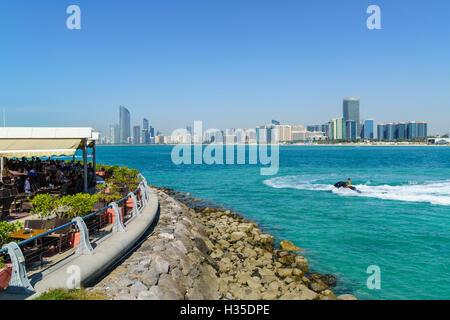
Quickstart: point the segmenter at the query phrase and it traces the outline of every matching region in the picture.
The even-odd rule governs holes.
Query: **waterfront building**
[[[418,124],[414,121],[407,123],[407,139],[412,140],[412,139],[416,139],[418,135],[417,125]]]
[[[392,123],[388,123],[390,124],[385,125],[385,139],[390,140],[395,140],[395,125]]]
[[[395,139],[406,139],[407,137],[407,128],[406,123],[398,123],[396,124],[395,125]]]
[[[374,139],[374,120],[372,119],[366,119],[368,120],[364,120],[363,133],[363,135],[362,135],[364,139]]]
[[[331,120],[332,125],[331,126],[331,138],[329,139],[337,140],[341,140],[346,138],[346,129],[345,122],[344,118],[335,118]]]
[[[356,141],[357,137],[357,125],[355,121],[351,120],[347,120],[346,123],[346,138],[352,140],[352,141]]]
[[[384,133],[385,129],[384,131],[385,124],[378,124],[377,127],[377,139],[380,140],[380,141],[385,139]]]
[[[418,122],[417,125],[417,132],[418,130],[417,136],[423,138],[428,136],[427,128],[428,126],[426,122]]]
[[[129,142],[131,135],[131,124],[130,113],[128,109],[122,106],[120,106],[120,118],[119,122],[120,130],[120,143],[129,143]]]
[[[343,114],[344,122],[347,121],[355,121],[356,124],[360,124],[360,99],[358,98],[351,97],[349,98],[344,98],[343,103]]]
[[[144,118],[142,122],[142,126],[141,143],[144,144],[149,144],[150,142],[150,138],[149,123],[148,119]]]
[[[133,127],[133,144],[140,144],[141,140],[141,135],[140,137],[141,129],[139,125],[137,125]]]
[[[119,144],[120,142],[120,128],[118,124],[114,124],[110,126],[110,143],[113,144]]]
[[[282,142],[292,142],[292,126],[290,125],[278,125],[274,128],[278,129],[279,141]]]
[[[150,138],[154,138],[155,136],[155,130],[151,125],[149,129],[150,134]]]

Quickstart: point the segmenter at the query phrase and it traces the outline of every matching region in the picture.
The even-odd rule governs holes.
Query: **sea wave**
[[[440,181],[436,181],[421,183],[412,183],[408,180],[405,184],[395,185],[371,185],[367,184],[354,186],[362,192],[360,194],[348,189],[336,189],[332,184],[320,183],[316,180],[312,179],[308,179],[301,176],[286,176],[284,177],[278,177],[263,181],[267,186],[278,189],[292,188],[292,189],[316,191],[329,191],[340,196],[377,198],[379,199],[412,202],[421,202],[439,205],[450,206],[450,180]]]

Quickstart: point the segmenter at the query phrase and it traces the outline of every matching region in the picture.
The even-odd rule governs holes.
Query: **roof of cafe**
[[[65,155],[69,156],[74,154],[76,150],[83,147],[84,141],[87,142],[88,147],[92,147],[94,143],[98,140],[99,134],[89,127],[58,127],[54,128],[44,127],[5,127],[0,129],[0,157],[16,158],[37,156],[40,157],[60,155]]]

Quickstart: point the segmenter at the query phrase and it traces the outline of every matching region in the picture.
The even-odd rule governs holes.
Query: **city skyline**
[[[379,123],[410,121],[428,121],[430,134],[450,132],[450,97],[448,90],[450,82],[449,43],[445,41],[448,31],[446,13],[450,7],[449,1],[438,1],[440,10],[423,3],[378,1],[382,14],[382,30],[367,30],[366,1],[333,2],[324,0],[311,3],[287,1],[281,7],[269,1],[236,1],[218,2],[202,1],[188,4],[179,0],[172,3],[136,1],[137,6],[129,6],[126,2],[78,1],[83,17],[81,30],[67,30],[65,5],[46,0],[35,3],[19,0],[12,3],[0,3],[0,37],[9,44],[0,53],[0,63],[4,76],[0,81],[1,95],[0,108],[6,108],[6,126],[91,126],[105,133],[115,121],[116,106],[122,104],[133,110],[132,126],[151,113],[153,125],[166,133],[199,119],[203,120],[208,127],[225,128],[230,125],[247,129],[274,117],[283,123],[321,123],[323,114],[339,116],[342,96],[358,96],[365,105],[360,119],[373,118]],[[418,30],[414,21],[429,21]]]

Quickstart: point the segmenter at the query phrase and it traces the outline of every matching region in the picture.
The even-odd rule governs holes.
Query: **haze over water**
[[[275,176],[260,176],[260,167],[253,165],[174,165],[171,160],[171,146],[142,146],[118,147],[98,147],[98,163],[117,164],[139,169],[153,185],[170,187],[180,191],[190,192],[192,196],[210,200],[229,208],[260,224],[264,231],[273,234],[278,242],[286,238],[305,250],[312,271],[334,274],[340,281],[336,293],[352,293],[360,299],[450,299],[450,148],[416,147],[340,147],[302,146],[280,147],[280,172]],[[368,275],[366,271],[371,264],[381,267],[381,290],[368,290],[366,284]],[[353,183],[362,193],[358,194],[349,190],[334,190],[332,184],[350,177]]]

